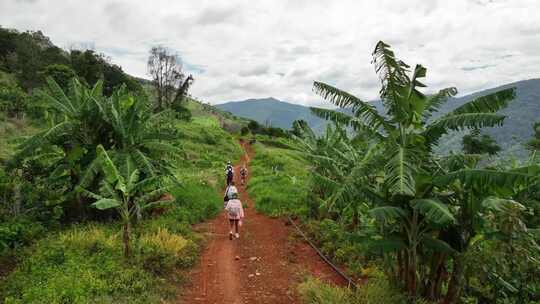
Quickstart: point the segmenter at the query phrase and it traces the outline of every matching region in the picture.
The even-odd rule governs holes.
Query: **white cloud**
[[[276,0],[254,1],[243,0],[203,1],[108,1],[0,0],[0,20],[2,26],[25,30],[41,30],[61,47],[92,43],[97,51],[104,52],[131,74],[146,78],[146,56],[151,45],[162,44],[177,50],[196,79],[191,93],[212,103],[270,96],[300,104],[321,105],[321,99],[312,92],[313,80],[326,81],[368,100],[376,98],[380,86],[371,64],[371,52],[377,40],[383,40],[392,45],[398,56],[411,65],[420,63],[428,68],[427,83],[432,91],[454,85],[463,93],[533,77],[540,77],[540,22],[534,12],[540,11],[540,2],[535,0],[378,0],[368,1]]]

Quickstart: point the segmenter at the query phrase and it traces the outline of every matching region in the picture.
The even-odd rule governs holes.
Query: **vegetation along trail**
[[[270,218],[254,211],[254,202],[249,196],[244,185],[240,184],[238,173],[235,180],[242,201],[245,207],[246,217],[242,226],[240,239],[231,241],[228,238],[228,224],[223,213],[214,219],[201,225],[199,229],[206,230],[209,240],[201,256],[200,262],[192,272],[190,285],[183,294],[179,303],[300,303],[297,296],[296,287],[302,274],[309,274],[336,285],[345,285],[345,281],[323,262],[317,254],[306,243],[293,241],[291,229],[282,220]],[[235,166],[235,172],[239,172],[239,168],[244,162],[249,168],[249,162],[253,155],[253,151],[248,143],[240,142],[245,151],[240,163]]]

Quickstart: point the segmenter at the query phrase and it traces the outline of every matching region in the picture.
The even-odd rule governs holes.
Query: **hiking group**
[[[242,221],[244,217],[244,212],[242,204],[238,197],[238,191],[235,185],[234,178],[234,169],[230,161],[227,164],[225,171],[226,175],[227,185],[224,196],[224,208],[225,208],[230,227],[229,238],[231,241],[233,238],[239,238],[239,228],[242,224]],[[240,170],[241,184],[244,185],[247,174],[247,169],[244,164]]]

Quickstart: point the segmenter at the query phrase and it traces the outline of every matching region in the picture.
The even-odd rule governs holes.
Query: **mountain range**
[[[502,148],[505,154],[511,154],[522,158],[526,153],[523,147],[523,143],[529,140],[533,134],[532,124],[540,119],[540,79],[530,79],[516,82],[481,91],[461,97],[451,99],[440,108],[439,116],[477,97],[491,93],[495,91],[511,87],[516,87],[516,97],[507,107],[499,112],[506,116],[503,127],[486,128],[482,131],[492,136]],[[237,116],[254,120],[265,125],[289,129],[294,120],[303,119],[318,133],[324,132],[327,122],[312,114],[309,107],[288,103],[271,97],[262,99],[249,99],[241,101],[229,102],[216,105],[219,109],[230,112]],[[438,149],[441,154],[461,149],[461,139],[465,132],[455,132],[444,137]],[[381,114],[385,109],[380,101],[371,101]]]

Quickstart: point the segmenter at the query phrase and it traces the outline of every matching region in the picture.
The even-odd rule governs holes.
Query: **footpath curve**
[[[177,303],[226,304],[283,304],[300,303],[296,290],[297,285],[305,274],[309,274],[327,282],[342,286],[347,286],[347,282],[325,263],[307,243],[293,240],[293,231],[283,220],[271,218],[254,211],[254,202],[249,196],[244,186],[242,186],[236,173],[235,180],[241,200],[245,207],[246,217],[240,231],[240,239],[228,240],[228,225],[224,211],[215,218],[198,226],[197,230],[204,232],[208,237],[208,242],[201,255],[200,261],[188,276],[190,281],[180,297]],[[240,141],[245,153],[235,168],[235,173],[239,171],[239,167],[244,163],[248,168],[254,153],[248,142]]]

